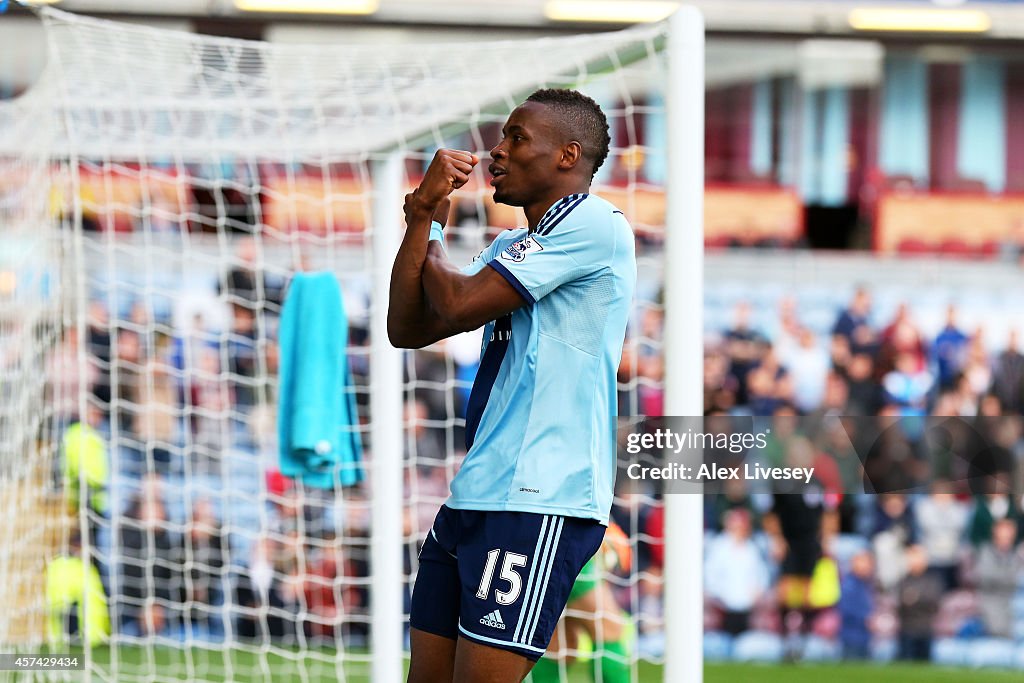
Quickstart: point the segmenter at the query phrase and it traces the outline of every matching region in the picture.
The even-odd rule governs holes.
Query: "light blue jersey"
[[[472,274],[490,266],[507,279],[529,304],[485,326],[481,362],[467,409],[467,457],[451,485],[452,494],[446,505],[455,509],[534,512],[596,519],[606,525],[612,501],[616,464],[615,421],[617,406],[616,377],[636,280],[633,232],[621,211],[596,195],[576,194],[562,198],[547,211],[533,234],[524,229],[504,231],[462,272]]]

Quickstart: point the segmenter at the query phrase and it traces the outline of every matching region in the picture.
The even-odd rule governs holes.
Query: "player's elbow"
[[[389,324],[388,329],[388,338],[391,345],[396,348],[402,349],[411,348],[402,332],[394,329]]]
[[[387,323],[387,332],[389,341],[391,345],[397,348],[408,349],[418,348],[423,345],[417,345],[413,330],[408,326],[403,324],[396,316],[389,312]]]
[[[434,334],[434,330],[429,330],[424,327],[408,324],[389,315],[387,328],[388,340],[394,348],[415,350],[423,348],[437,341],[438,337]]]
[[[414,334],[404,331],[391,332],[389,329],[389,340],[392,346],[399,349],[408,349],[412,350],[422,348],[429,344],[420,339]]]
[[[389,332],[389,340],[392,346],[399,349],[405,349],[414,350],[423,348],[432,342],[408,333],[397,333],[393,334]]]

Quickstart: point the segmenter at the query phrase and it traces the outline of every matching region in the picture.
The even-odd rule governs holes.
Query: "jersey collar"
[[[566,196],[556,201],[546,212],[538,224],[535,230],[530,231],[530,234],[537,234],[546,235],[568,214],[585,199],[590,195],[587,193],[574,193]]]

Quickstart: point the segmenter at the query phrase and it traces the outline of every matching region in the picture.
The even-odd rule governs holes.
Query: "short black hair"
[[[592,162],[591,177],[601,167],[608,155],[611,141],[608,121],[600,106],[591,98],[576,90],[564,89],[540,89],[528,96],[527,101],[539,103],[551,107],[557,111],[569,137],[581,144],[583,158]]]

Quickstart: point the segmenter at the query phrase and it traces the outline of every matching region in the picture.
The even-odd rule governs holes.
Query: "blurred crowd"
[[[739,484],[705,499],[705,616],[713,655],[731,656],[736,648],[781,648],[785,657],[931,657],[936,638],[1024,638],[1024,620],[1011,609],[1023,571],[1021,553],[1024,362],[1016,333],[993,345],[982,328],[964,330],[952,305],[937,336],[924,335],[909,304],[883,325],[874,323],[870,290],[864,288],[836,313],[831,333],[822,337],[803,324],[794,299],[781,300],[771,331],[754,328],[749,304],[737,301],[733,325],[706,338],[704,365],[705,414],[776,416],[958,416],[973,424],[1002,417],[984,429],[993,443],[980,469],[951,458],[937,466],[921,445],[922,435],[903,434],[899,461],[876,473],[866,471],[835,430],[793,431],[776,439],[779,458],[812,461],[825,452],[839,463],[813,491],[794,496],[752,491]],[[69,326],[49,362],[55,418],[62,430],[87,430],[92,439],[65,438],[64,478],[89,507],[89,547],[110,601],[113,628],[126,637],[265,639],[291,644],[344,638],[349,647],[366,643],[370,584],[368,484],[327,492],[304,489],[275,470],[276,324],[286,284],[260,272],[257,242],[244,239],[210,299],[230,312],[220,330],[199,314],[185,327],[158,318],[142,298],[127,310],[110,310],[99,298],[90,303],[84,330]],[[479,338],[470,336],[406,354],[405,571],[412,577],[420,543],[464,454],[461,420],[474,374]],[[620,476],[613,518],[634,541],[638,561],[629,575],[606,575],[621,606],[635,617],[642,654],[661,654],[664,520],[661,489]],[[640,304],[626,339],[619,375],[621,414],[662,414],[662,307],[657,298]],[[366,426],[370,385],[367,322],[351,318],[350,362],[368,462],[375,456]],[[885,494],[851,493],[864,478],[884,483]]]
[[[932,644],[954,642],[970,651],[971,643],[984,643],[1000,665],[1013,665],[1014,642],[1024,641],[1024,572],[1021,463],[1024,458],[1024,360],[1015,331],[1000,343],[990,344],[983,327],[962,329],[954,305],[945,310],[945,323],[935,336],[924,335],[911,305],[899,306],[890,322],[876,324],[870,290],[861,287],[836,315],[828,335],[820,337],[803,323],[793,299],[781,299],[771,331],[753,328],[751,306],[737,301],[733,325],[705,338],[704,390],[706,415],[771,416],[778,431],[769,441],[769,453],[744,453],[729,465],[775,457],[771,464],[816,465],[815,484],[794,495],[753,490],[742,482],[728,483],[719,495],[705,496],[705,646],[707,656],[750,659],[931,658],[962,664],[968,661]],[[642,315],[637,334],[628,341],[619,377],[625,385],[635,384],[640,413],[661,414],[663,362],[658,347],[663,319],[656,301]],[[664,522],[660,506],[627,505],[629,516],[617,508],[617,520],[642,540],[640,576],[660,576]],[[858,442],[856,431],[871,415],[897,428],[873,430]],[[656,500],[659,491],[619,479],[626,492],[641,491]],[[661,643],[654,623],[650,645],[656,653]],[[659,582],[640,581],[657,589]]]

